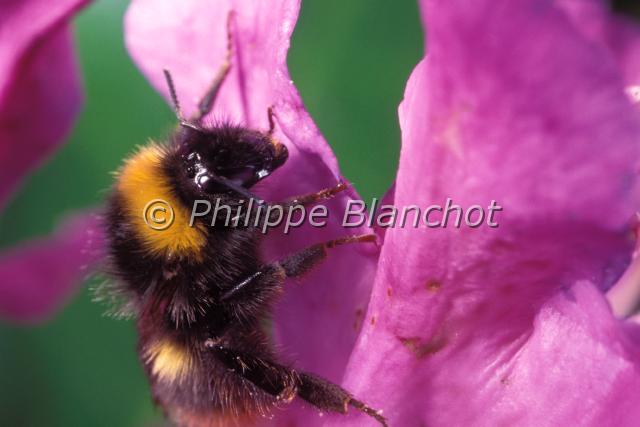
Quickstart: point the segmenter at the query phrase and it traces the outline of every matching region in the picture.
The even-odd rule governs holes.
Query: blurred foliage
[[[423,38],[415,1],[391,2],[384,0],[316,1],[306,0],[295,35],[289,61],[292,75],[311,114],[335,151],[345,176],[353,182],[365,200],[382,195],[393,181],[399,150],[400,136],[396,113],[408,75],[421,56]],[[34,328],[0,324],[0,419],[3,425],[19,427],[122,426],[146,426],[159,418],[151,405],[148,389],[135,353],[135,336],[131,322],[118,321],[102,316],[105,307],[92,303],[90,294],[85,288],[68,307],[49,323]],[[31,177],[0,218],[0,245],[4,247],[51,230],[61,217],[74,210],[99,205],[111,181],[110,172],[116,169],[124,156],[148,138],[162,136],[172,127],[174,120],[171,110],[150,87],[131,62],[123,46],[122,19],[127,3],[123,0],[101,0],[91,5],[77,20],[77,43],[86,86],[86,106],[69,142],[53,159]]]

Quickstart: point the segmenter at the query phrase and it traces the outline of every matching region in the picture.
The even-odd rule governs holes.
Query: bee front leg
[[[333,187],[323,189],[319,191],[289,198],[281,202],[271,203],[271,206],[281,206],[286,209],[296,206],[307,206],[324,200],[328,200],[332,198],[349,187],[347,183],[343,182],[340,182]]]
[[[249,201],[253,200],[253,210],[246,213],[252,218],[255,218],[250,215],[258,215],[258,218],[250,220],[258,227],[264,225],[264,221],[278,221],[291,210],[299,206],[307,206],[318,202],[318,201],[331,199],[332,197],[348,188],[347,184],[342,182],[333,187],[324,189],[317,192],[307,194],[290,198],[280,202],[266,202],[260,197],[249,190],[230,181],[222,176],[214,178],[221,184],[234,191],[249,203]],[[267,215],[262,216],[260,211],[264,206],[269,207],[281,208],[280,210],[276,209],[269,209]]]
[[[291,210],[299,206],[306,207],[324,200],[328,200],[348,188],[348,184],[341,182],[335,186],[330,188],[326,188],[319,191],[289,198],[280,202],[272,202],[268,204],[268,206],[282,209],[278,210],[271,209],[266,216],[262,220],[262,224],[264,221],[275,222],[281,220],[284,215],[288,215]]]

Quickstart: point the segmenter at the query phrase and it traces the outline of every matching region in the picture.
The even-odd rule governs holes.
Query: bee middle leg
[[[207,346],[215,353],[217,357],[227,368],[272,396],[278,401],[288,403],[297,396],[318,408],[322,410],[343,414],[347,413],[349,405],[378,421],[382,426],[387,427],[386,421],[380,412],[368,406],[355,398],[341,387],[311,373],[303,372],[298,372],[267,359],[256,355],[231,349],[211,341]]]
[[[273,287],[280,287],[286,278],[293,278],[302,276],[326,258],[329,249],[346,244],[372,242],[376,242],[376,236],[372,234],[348,236],[313,245],[292,254],[281,260],[266,265],[222,294],[221,301],[230,301],[239,296],[243,296],[242,300],[246,301],[251,294],[257,299],[263,299],[265,292],[271,291]]]

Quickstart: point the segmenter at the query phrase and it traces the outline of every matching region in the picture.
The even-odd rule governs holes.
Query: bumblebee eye
[[[220,168],[216,169],[216,174],[225,178],[232,182],[245,187],[251,186],[257,182],[257,178],[254,167],[250,165],[245,166],[228,168]]]

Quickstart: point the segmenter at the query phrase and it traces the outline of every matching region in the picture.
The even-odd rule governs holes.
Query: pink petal
[[[625,16],[612,13],[609,0],[556,0],[557,5],[565,11],[575,26],[580,31],[594,43],[608,51],[617,62],[624,76],[627,85],[640,85],[640,29],[636,22]]]
[[[640,234],[640,224],[638,221],[640,218],[636,218],[635,232],[636,246],[630,263],[624,273],[611,289],[609,289],[606,295],[614,314],[620,318],[625,318],[633,315],[636,313],[640,299],[640,241],[638,238]]]
[[[95,214],[84,214],[67,221],[50,237],[34,240],[0,253],[0,317],[16,321],[27,322],[40,321],[52,315],[60,306],[64,304],[89,272],[89,268],[102,256],[102,240],[100,228]]]
[[[624,83],[616,63],[585,39],[551,3],[532,0],[424,1],[429,55],[412,73],[400,110],[403,144],[395,191],[395,206],[443,204],[448,197],[464,208],[476,204],[486,207],[495,199],[504,209],[495,216],[499,227],[387,229],[369,310],[348,367],[344,385],[362,399],[383,410],[391,426],[450,425],[632,425],[636,423],[639,376],[637,336],[613,317],[602,294],[619,276],[631,257],[630,221],[639,203],[636,178],[640,133],[640,121],[624,93]],[[359,415],[349,425],[376,425]]]
[[[70,18],[87,0],[9,0],[2,3],[0,17],[0,209],[23,177],[40,164],[61,144],[69,131],[79,110],[82,99],[81,90],[68,22]]]
[[[277,138],[288,147],[290,155],[287,164],[256,191],[271,201],[334,186],[340,178],[335,157],[306,111],[288,73],[286,59],[289,42],[299,11],[299,0],[285,0],[259,2],[248,0],[163,2],[154,0],[138,0],[133,2],[126,16],[126,43],[133,58],[155,88],[168,98],[168,93],[162,72],[165,67],[172,72],[185,116],[192,113],[198,100],[212,80],[225,55],[226,38],[225,29],[229,11],[234,10],[233,29],[235,54],[232,60],[232,70],[221,90],[213,115],[219,119],[230,119],[258,129],[268,129],[267,108],[273,104],[277,117]],[[377,252],[375,248],[353,247],[336,248],[323,265],[299,283],[288,283],[276,316],[276,333],[284,354],[298,366],[315,372],[335,381],[339,381],[360,326],[372,284]],[[329,224],[322,228],[306,227],[292,232],[290,236],[272,236],[267,243],[269,259],[279,257],[311,244],[347,234],[370,233],[366,228],[344,230],[340,225],[345,206],[349,199],[358,197],[354,190],[327,204],[330,212]]]

